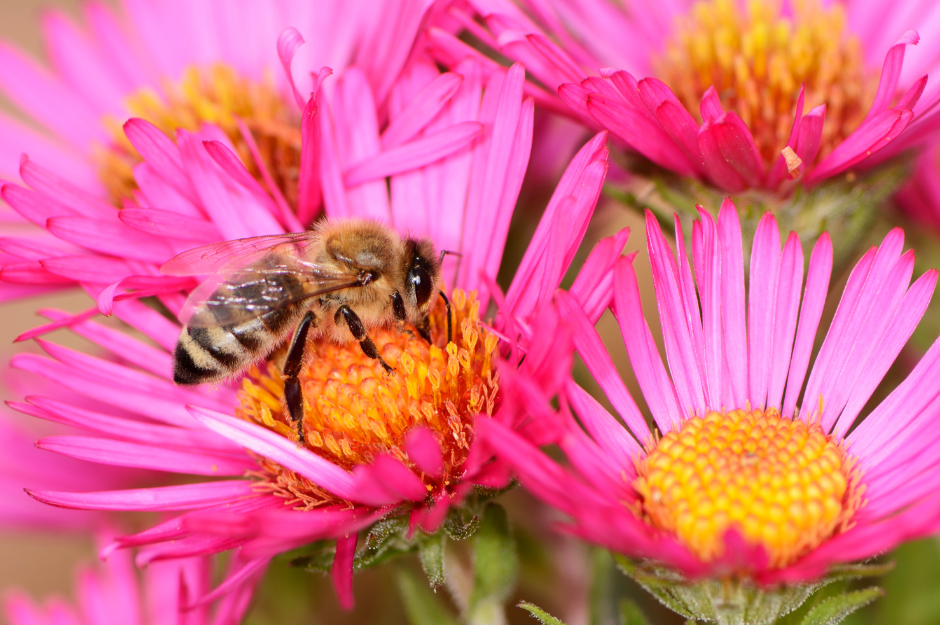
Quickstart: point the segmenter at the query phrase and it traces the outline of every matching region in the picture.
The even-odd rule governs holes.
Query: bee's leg
[[[337,324],[341,318],[345,320],[346,324],[354,338],[358,341],[364,353],[369,357],[378,360],[387,373],[393,373],[394,369],[385,362],[378,352],[376,345],[368,335],[359,317],[349,306],[344,304],[338,308],[335,317]]]
[[[304,400],[301,385],[298,378],[302,365],[309,330],[311,326],[316,327],[316,317],[313,311],[308,311],[297,326],[294,331],[283,369],[285,401],[292,422],[297,424],[299,443],[303,444],[305,440],[303,427],[304,407]]]
[[[426,342],[431,343],[430,331],[429,316],[425,316],[419,320],[416,324],[416,328],[420,335]]]
[[[448,344],[453,340],[452,332],[452,314],[451,305],[445,293],[441,290],[439,293],[445,305],[447,329],[447,336]]]

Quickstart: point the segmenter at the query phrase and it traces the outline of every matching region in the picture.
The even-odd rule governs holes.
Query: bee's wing
[[[346,288],[360,286],[355,275],[330,273],[315,263],[301,263],[292,257],[272,257],[227,275],[220,272],[212,276],[193,291],[186,300],[179,316],[181,322],[192,327],[206,327],[231,325],[257,318],[296,302]]]
[[[247,266],[273,253],[293,257],[301,265],[305,265],[306,253],[316,241],[316,233],[309,231],[304,232],[268,235],[221,242],[192,249],[177,255],[161,266],[161,274],[175,276],[193,276],[226,274]]]

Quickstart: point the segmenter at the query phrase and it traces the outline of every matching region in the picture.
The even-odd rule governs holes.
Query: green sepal
[[[469,623],[481,623],[494,622],[493,615],[502,611],[515,586],[519,565],[515,542],[510,529],[508,517],[502,506],[489,502],[485,507],[474,539],[473,554],[473,588],[467,607],[467,619]]]
[[[435,589],[442,587],[445,583],[444,560],[444,547],[445,537],[443,533],[438,533],[427,537],[419,543],[418,553],[421,564],[425,574],[426,574],[431,587]]]
[[[801,625],[836,625],[844,620],[849,615],[880,597],[884,595],[884,591],[876,586],[831,597],[821,602],[812,609],[803,620]]]
[[[620,602],[619,625],[649,625],[649,621],[634,601],[628,599],[624,599]]]
[[[409,571],[402,569],[397,572],[397,580],[400,593],[407,617],[411,625],[458,625],[458,621],[438,595]]]
[[[516,606],[529,612],[543,625],[566,625],[564,622],[557,618],[552,616],[537,606],[531,603],[522,601]]]
[[[796,232],[805,249],[810,248],[825,230],[839,235],[833,238],[834,268],[836,272],[855,256],[860,248],[871,243],[873,227],[883,214],[885,205],[905,180],[909,171],[909,164],[902,159],[872,169],[860,174],[853,173],[836,176],[810,188],[798,184],[783,194],[755,189],[733,194],[720,190],[694,179],[682,178],[654,167],[636,171],[625,187],[605,186],[605,192],[616,200],[638,210],[649,208],[657,217],[664,229],[673,230],[673,216],[677,213],[687,238],[691,233],[691,222],[698,218],[697,205],[701,205],[716,217],[721,203],[728,196],[733,199],[741,220],[745,265],[749,264],[751,243],[758,223],[767,211],[775,215],[782,233]]]
[[[879,576],[891,570],[894,564],[856,564],[833,567],[829,575],[813,583],[785,585],[772,588],[761,588],[745,580],[727,580],[709,579],[690,581],[674,571],[652,562],[637,562],[618,554],[614,558],[619,569],[634,580],[668,608],[689,619],[718,622],[723,625],[769,625],[800,607],[818,590],[837,582],[843,584],[850,580]]]

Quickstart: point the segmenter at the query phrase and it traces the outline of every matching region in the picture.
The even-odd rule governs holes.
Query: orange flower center
[[[638,463],[638,476],[633,485],[641,499],[640,513],[652,525],[674,535],[705,562],[722,556],[724,532],[735,527],[749,543],[763,545],[773,567],[786,566],[831,536],[845,530],[862,502],[861,476],[853,458],[817,424],[782,417],[775,409],[709,412],[703,417],[694,417],[660,439]]]
[[[126,103],[131,115],[151,122],[173,138],[177,129],[196,131],[205,123],[218,125],[233,143],[239,156],[256,179],[261,180],[260,172],[237,122],[241,120],[248,129],[264,164],[276,185],[291,206],[296,207],[301,144],[299,114],[280,97],[268,80],[258,83],[237,75],[231,67],[215,65],[206,69],[189,68],[178,83],[167,83],[160,93],[146,88],[129,97]],[[108,189],[113,203],[120,207],[125,199],[131,198],[137,188],[132,169],[142,160],[124,134],[122,127],[125,119],[109,118],[104,119],[112,137],[112,143],[98,150],[99,176]]]
[[[305,401],[304,429],[307,448],[346,469],[373,461],[379,454],[392,454],[422,477],[430,493],[453,485],[460,477],[473,435],[476,414],[492,415],[497,400],[498,378],[495,368],[497,337],[481,326],[476,296],[456,290],[452,297],[453,342],[447,343],[444,307],[439,304],[431,311],[431,344],[423,340],[413,328],[376,328],[369,332],[383,358],[396,370],[393,375],[386,374],[379,362],[365,355],[355,341],[342,346],[324,337],[308,339],[306,359],[300,375]],[[268,362],[263,372],[254,368],[242,383],[238,415],[297,441],[296,426],[291,423],[284,401],[284,385],[279,356]],[[265,487],[284,497],[290,506],[310,508],[337,500],[308,480],[260,457],[258,475]],[[410,429],[423,426],[431,431],[443,451],[444,469],[442,478],[433,478],[418,471],[404,447]]]
[[[858,38],[846,36],[844,8],[837,3],[825,10],[813,0],[793,2],[792,18],[781,15],[779,3],[766,0],[749,0],[745,14],[736,0],[701,0],[680,20],[663,53],[653,59],[654,73],[673,89],[686,108],[698,117],[701,98],[709,87],[715,86],[725,110],[735,111],[750,128],[758,148],[767,164],[773,163],[786,145],[792,125],[797,97],[801,83],[805,86],[804,114],[817,105],[826,104],[827,108],[819,155],[824,157],[862,122],[877,89],[878,75],[867,70]]]

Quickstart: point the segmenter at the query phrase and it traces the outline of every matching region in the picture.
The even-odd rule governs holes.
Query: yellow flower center
[[[789,136],[800,84],[805,86],[804,114],[817,105],[826,104],[827,108],[819,155],[824,156],[859,125],[865,115],[877,89],[878,75],[867,70],[858,38],[846,36],[844,8],[836,3],[825,10],[813,0],[793,1],[792,18],[782,16],[779,3],[766,0],[749,0],[745,15],[736,0],[703,0],[696,3],[687,15],[680,19],[662,54],[652,60],[655,74],[671,87],[687,109],[698,117],[701,98],[709,87],[714,86],[725,109],[737,112],[751,130],[758,148],[766,163],[773,163],[784,148]]]
[[[260,83],[239,76],[229,66],[215,65],[206,69],[189,68],[177,84],[167,83],[160,93],[146,88],[129,97],[127,105],[132,117],[138,117],[153,123],[173,139],[177,129],[196,131],[205,123],[218,125],[233,143],[240,158],[255,178],[261,180],[260,172],[236,120],[241,120],[249,130],[264,164],[275,184],[292,207],[296,208],[301,143],[299,115],[292,105],[286,104],[268,80]],[[142,160],[124,134],[122,127],[125,120],[108,117],[104,121],[112,137],[112,144],[98,150],[99,176],[106,186],[115,205],[121,206],[124,199],[131,198],[137,188],[133,175],[133,167]]]
[[[649,523],[675,536],[705,562],[722,556],[724,533],[734,526],[749,543],[763,545],[774,568],[788,565],[832,535],[845,530],[862,502],[863,487],[854,459],[817,424],[782,417],[775,409],[709,412],[703,417],[694,417],[660,439],[638,464],[638,476],[633,485],[640,497],[640,513]]]
[[[369,332],[383,358],[396,370],[393,375],[386,374],[379,362],[365,355],[355,341],[342,346],[324,337],[308,339],[306,360],[300,375],[305,401],[304,429],[307,448],[346,469],[373,461],[379,454],[391,454],[421,476],[430,493],[453,485],[460,477],[473,435],[476,414],[492,415],[497,400],[498,378],[495,368],[497,337],[481,326],[476,296],[456,290],[452,297],[453,341],[447,345],[444,306],[438,305],[431,311],[431,344],[422,339],[413,328],[376,328]],[[269,361],[263,372],[255,367],[243,381],[238,416],[265,426],[296,442],[296,426],[291,423],[284,401],[284,382],[278,362],[284,354]],[[310,508],[337,500],[308,480],[260,457],[257,475],[263,484],[295,507]],[[419,471],[407,454],[405,440],[411,429],[422,426],[430,430],[443,451],[443,477],[434,478]]]

